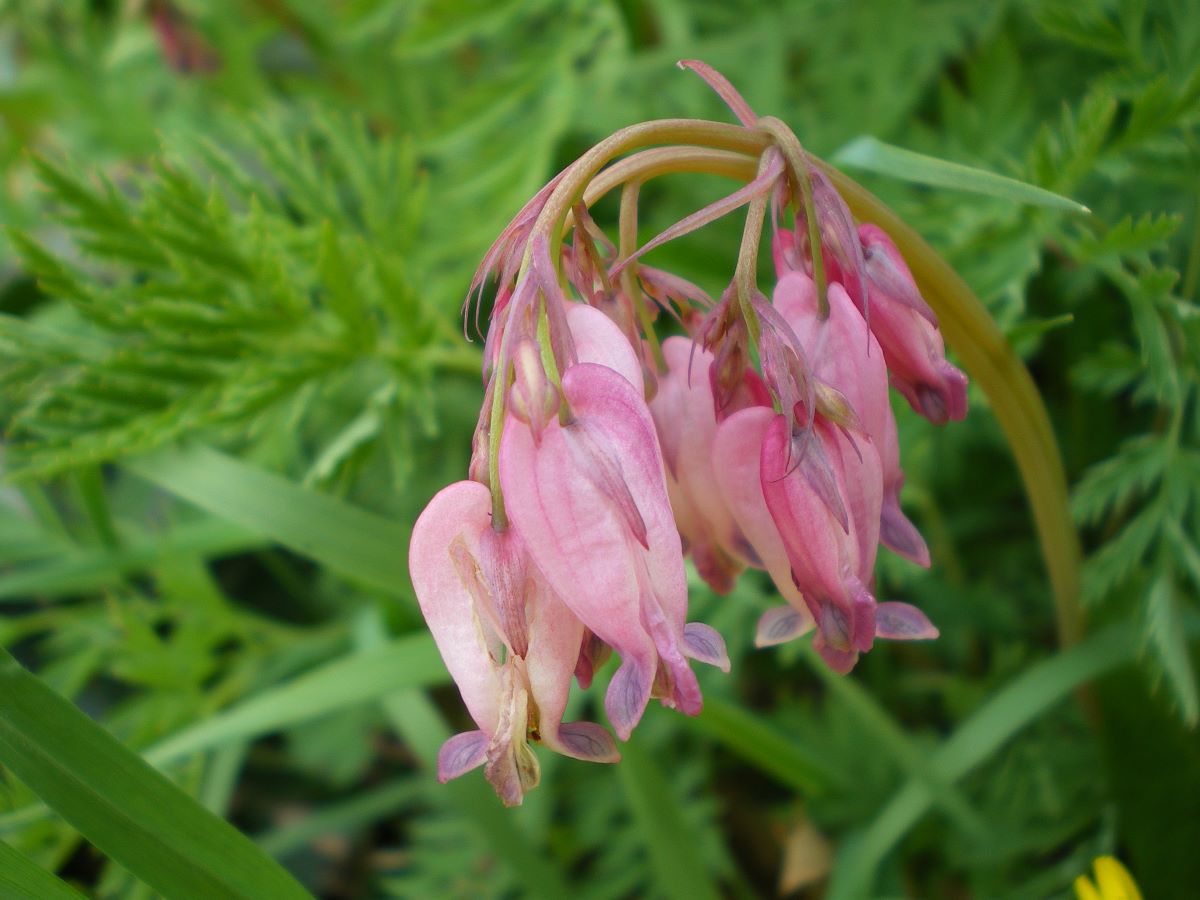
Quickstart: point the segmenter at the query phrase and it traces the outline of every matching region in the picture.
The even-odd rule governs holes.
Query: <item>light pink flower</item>
[[[717,416],[709,372],[715,363],[713,355],[686,338],[675,336],[667,339],[661,346],[668,371],[660,377],[658,391],[650,405],[666,464],[667,487],[677,526],[700,575],[718,593],[727,594],[744,565],[759,565],[759,560],[739,529],[717,486],[714,470],[713,443],[717,428]]]
[[[870,328],[882,346],[893,386],[905,396],[912,408],[935,424],[962,419],[966,412],[967,377],[946,360],[943,340],[935,318],[921,297],[915,282],[898,249],[882,228],[865,223],[857,230],[864,249]]]
[[[698,659],[728,669],[722,638],[704,625],[686,624],[687,590],[679,535],[674,524],[664,482],[662,459],[650,414],[640,393],[626,377],[605,366],[581,362],[563,373],[562,390],[571,416],[567,424],[552,421],[536,442],[529,428],[512,416],[506,421],[500,449],[500,476],[508,512],[545,580],[595,636],[620,654],[622,661],[607,690],[606,711],[619,737],[627,740],[653,692],[667,705],[695,715],[701,708],[700,690],[686,658]]]
[[[432,499],[414,526],[410,550],[410,572],[420,607],[445,663],[478,730],[459,734],[444,743],[438,758],[439,780],[446,781],[484,764],[487,777],[507,806],[521,803],[524,792],[537,785],[539,767],[528,741],[537,739],[555,751],[571,757],[598,762],[615,762],[619,757],[608,731],[591,722],[562,723],[571,679],[578,659],[584,632],[582,623],[552,591],[529,560],[524,540],[514,527],[500,534],[491,529],[490,492],[478,482],[464,481],[447,486]]]

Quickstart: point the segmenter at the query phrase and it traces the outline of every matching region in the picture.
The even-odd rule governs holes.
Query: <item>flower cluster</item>
[[[688,62],[730,104],[742,126],[680,120],[647,123],[619,132],[568,167],[527,203],[488,252],[472,284],[471,298],[490,280],[497,284],[484,353],[485,393],[468,478],[437,493],[414,527],[409,565],[421,609],[478,730],[454,736],[440,751],[439,778],[450,779],[481,765],[504,803],[517,804],[539,778],[532,741],[574,758],[611,763],[619,757],[609,732],[594,722],[562,722],[572,677],[585,688],[612,652],[621,660],[606,690],[604,709],[617,736],[626,741],[652,698],[694,716],[703,702],[689,659],[729,670],[723,639],[707,625],[687,622],[686,554],[716,592],[727,593],[745,567],[766,569],[786,603],[762,615],[756,639],[764,647],[814,631],[814,646],[833,669],[846,673],[876,639],[927,639],[938,633],[919,609],[874,597],[873,572],[878,544],[927,567],[927,546],[899,505],[903,479],[888,382],[921,414],[938,424],[965,415],[966,377],[946,361],[937,322],[894,243],[880,227],[856,221],[830,180],[778,119],[758,119],[720,74]],[[682,278],[638,263],[644,252],[746,205],[747,224],[732,281],[718,302]],[[745,176],[747,185],[636,248],[638,187],[645,179],[668,171],[708,171]],[[589,216],[588,205],[616,186],[622,186],[620,240],[614,245]],[[770,301],[758,291],[753,274],[769,209],[777,283]],[[660,343],[655,324],[668,318],[675,334]],[[640,146],[677,142],[620,158]]]

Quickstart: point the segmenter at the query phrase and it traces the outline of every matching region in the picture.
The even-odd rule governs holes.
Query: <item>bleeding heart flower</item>
[[[483,764],[489,781],[507,806],[520,804],[524,793],[538,783],[539,767],[529,742],[536,739],[563,755],[598,762],[615,762],[619,757],[609,734],[600,726],[590,722],[561,723],[584,633],[583,624],[548,586],[529,560],[524,540],[514,527],[498,534],[492,527],[490,491],[478,482],[463,481],[444,488],[430,502],[414,526],[410,551],[410,572],[420,607],[445,663],[478,730],[456,735],[446,742],[438,756],[438,778],[445,782]]]
[[[707,626],[686,623],[687,593],[680,538],[674,524],[664,482],[663,463],[653,424],[642,395],[627,378],[605,366],[582,362],[564,372],[561,388],[570,414],[569,422],[552,421],[537,442],[528,427],[512,416],[506,421],[500,449],[500,476],[509,516],[525,539],[528,552],[548,583],[595,636],[620,654],[622,661],[607,690],[606,711],[619,737],[627,740],[653,692],[667,705],[694,715],[701,709],[700,689],[686,659],[690,657],[728,669],[723,640]]]
[[[866,278],[868,286],[870,327],[883,349],[893,386],[904,395],[914,410],[936,424],[962,419],[966,412],[967,377],[946,360],[943,340],[935,318],[921,297],[915,282],[897,247],[882,229],[872,224],[863,224],[858,231],[864,249]]]
[[[816,377],[839,392],[849,404],[880,456],[883,480],[883,497],[881,517],[881,539],[885,546],[925,568],[930,564],[928,549],[918,530],[905,516],[900,506],[899,495],[904,479],[900,464],[897,430],[888,395],[888,376],[883,351],[841,284],[831,283],[828,291],[829,315],[823,319],[820,315],[815,285],[806,274],[794,270],[780,278],[774,294],[773,303],[790,325],[803,346]]]

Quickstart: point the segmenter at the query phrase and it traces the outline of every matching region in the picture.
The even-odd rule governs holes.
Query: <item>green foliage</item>
[[[0,5],[0,204],[7,240],[0,243],[0,642],[36,673],[45,710],[0,703],[0,719],[26,708],[28,736],[51,718],[83,730],[87,713],[117,739],[106,750],[162,766],[177,788],[143,771],[130,795],[153,781],[193,823],[201,803],[251,835],[312,893],[330,896],[774,896],[800,821],[834,845],[833,894],[1016,897],[1061,895],[1096,854],[1115,851],[1161,897],[1196,879],[1194,814],[1168,799],[1194,795],[1200,508],[1200,193],[1200,12],[1190,0],[978,4],[969,0],[506,2],[172,4],[174,37],[211,51],[212,64],[184,72],[148,4],[34,2]],[[430,494],[463,474],[480,398],[478,345],[464,343],[457,310],[478,257],[525,198],[586,146],[626,123],[661,116],[729,117],[699,81],[672,68],[688,56],[722,68],[760,114],[780,115],[817,154],[850,153],[858,136],[919,154],[925,170],[876,173],[866,181],[956,265],[1008,333],[1044,391],[1066,459],[1083,546],[1090,636],[1072,651],[1056,651],[1048,591],[1004,440],[979,395],[965,424],[936,430],[898,406],[909,509],[934,552],[930,573],[883,559],[880,594],[920,604],[943,632],[935,644],[878,647],[848,680],[830,678],[803,647],[752,652],[753,621],[772,601],[765,580],[750,575],[728,599],[693,590],[694,615],[727,635],[735,674],[705,676],[706,711],[695,721],[652,708],[619,770],[543,755],[543,784],[518,811],[503,810],[477,773],[444,786],[431,776],[442,739],[469,725],[412,604],[404,566],[408,527]],[[0,884],[52,896],[70,883],[99,898],[150,898],[156,877],[96,819],[128,820],[98,777],[74,795],[4,758],[0,778]],[[738,224],[724,221],[656,252],[662,261],[716,292],[729,280]],[[702,204],[707,182],[673,179],[644,186],[643,238]],[[1098,673],[1108,673],[1099,728],[1067,696]],[[1046,190],[1093,211],[1023,204]],[[595,714],[597,688],[572,698],[573,715]],[[46,765],[70,755],[42,733]],[[176,854],[189,844],[130,831]],[[930,187],[951,175],[977,194]]]

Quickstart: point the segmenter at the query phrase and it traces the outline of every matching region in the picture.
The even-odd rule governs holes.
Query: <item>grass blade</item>
[[[123,464],[127,469],[180,498],[212,514],[263,535],[350,578],[394,595],[407,595],[407,550],[410,530],[403,525],[331,497],[304,488],[286,478],[209,448],[196,446],[162,451]]]
[[[0,761],[103,852],[159,892],[176,900],[254,900],[265,897],[299,900],[310,896],[274,861],[228,823],[213,815],[18,663],[4,651],[0,655]]]
[[[1079,213],[1091,213],[1087,207],[1071,199],[1037,186],[991,172],[925,155],[884,143],[870,136],[861,136],[844,145],[830,160],[836,165],[869,171],[913,183],[990,196],[1028,205],[1040,206]]]
[[[6,843],[0,840],[0,896],[8,900],[83,900],[83,896],[63,881],[45,870]]]
[[[929,759],[929,767],[949,783],[962,778],[1018,732],[1081,685],[1132,660],[1137,650],[1137,626],[1122,623],[1098,632],[1077,645],[1031,667],[995,694],[957,729]],[[911,777],[859,837],[845,846],[838,859],[829,896],[830,900],[870,895],[874,873],[884,857],[933,804],[935,795],[928,784]]]
[[[427,633],[420,633],[336,660],[278,686],[263,691],[210,718],[183,730],[148,750],[144,756],[151,764],[159,767],[191,754],[235,741],[247,740],[333,712],[376,700],[403,689],[446,683],[450,679],[432,640]]]
[[[638,737],[621,746],[622,759],[617,768],[633,815],[646,840],[652,868],[660,895],[680,900],[715,900],[722,895],[709,875],[709,868],[699,856],[697,842],[692,839],[688,825],[680,816],[678,806],[670,795],[665,779],[653,758],[643,750]]]

